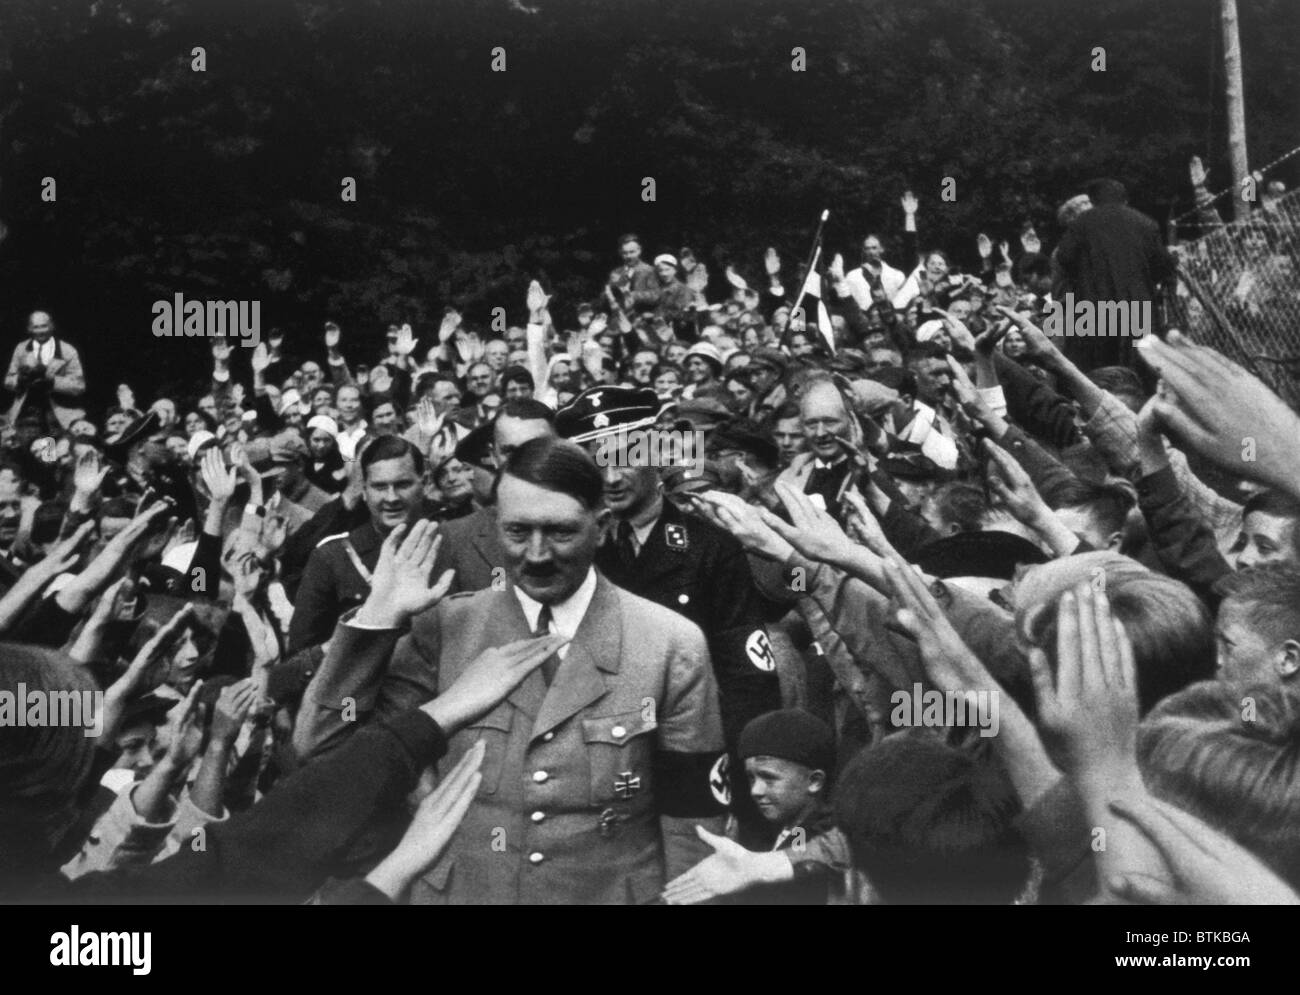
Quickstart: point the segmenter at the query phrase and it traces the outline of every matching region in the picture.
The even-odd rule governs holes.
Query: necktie
[[[552,618],[552,612],[549,605],[543,605],[539,613],[536,627],[532,635],[537,637],[549,635]],[[554,653],[543,662],[540,669],[546,684],[550,686],[561,662],[558,653]]]
[[[616,547],[621,565],[625,571],[630,571],[633,567],[638,556],[633,542],[633,530],[631,524],[626,521],[620,521],[616,531]]]

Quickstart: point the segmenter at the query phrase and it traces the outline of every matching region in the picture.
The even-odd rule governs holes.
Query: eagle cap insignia
[[[589,396],[589,402],[592,408],[599,408],[601,403],[601,398],[599,393]]]
[[[668,524],[665,528],[665,540],[668,547],[675,550],[682,551],[686,550],[689,546],[688,536],[685,527],[680,524]]]

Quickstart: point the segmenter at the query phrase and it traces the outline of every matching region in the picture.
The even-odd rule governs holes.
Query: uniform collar
[[[349,534],[349,538],[358,554],[364,555],[368,552],[381,546],[385,537],[379,532],[372,521],[368,520]]]

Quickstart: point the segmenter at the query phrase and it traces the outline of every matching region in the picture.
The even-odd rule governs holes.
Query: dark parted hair
[[[1243,508],[1243,517],[1254,512],[1258,512],[1274,516],[1291,518],[1300,521],[1300,502],[1293,498],[1278,491],[1266,490],[1257,493],[1250,497]]]
[[[947,350],[937,342],[931,342],[919,343],[907,350],[903,357],[904,365],[909,367],[913,364],[933,359],[944,359],[948,354]]]
[[[1300,884],[1300,748],[1300,691],[1279,683],[1243,684],[1207,680],[1193,685],[1160,703],[1139,725],[1138,760],[1144,783],[1154,796],[1198,818],[1236,841],[1279,874],[1293,889]]]
[[[1135,398],[1140,406],[1144,401],[1147,394],[1137,373],[1128,367],[1114,366],[1103,366],[1089,372],[1086,377],[1098,387],[1122,400],[1128,397]]]
[[[522,420],[543,420],[553,426],[555,419],[555,411],[547,405],[539,400],[528,398],[516,398],[504,401],[499,407],[493,419],[493,423],[503,417],[510,417]]]
[[[1256,512],[1268,515],[1290,519],[1292,523],[1291,535],[1293,551],[1300,557],[1300,501],[1281,492],[1272,490],[1266,490],[1254,494],[1245,504],[1242,511],[1243,522],[1246,516]]]
[[[421,398],[431,393],[439,382],[447,382],[460,389],[455,378],[447,373],[439,371],[422,373],[415,382],[414,397]]]
[[[884,901],[893,904],[1009,904],[1023,891],[1031,872],[1030,848],[1013,825],[1021,807],[1011,783],[981,747],[964,748],[948,744],[928,730],[913,729],[890,736],[860,751],[841,774],[835,793],[835,823],[847,839],[854,867],[864,872]]]
[[[511,453],[493,485],[492,496],[494,503],[502,479],[508,475],[528,483],[572,497],[590,511],[602,506],[604,487],[602,477],[591,456],[575,443],[551,437],[543,437],[530,440]]]
[[[1215,591],[1223,596],[1223,603],[1231,602],[1240,605],[1250,628],[1274,644],[1293,639],[1300,640],[1300,568],[1290,564],[1273,562],[1229,574],[1215,586]]]
[[[58,870],[57,865],[74,855],[75,850],[57,855],[69,841],[65,838],[95,787],[95,741],[85,736],[83,728],[67,725],[20,726],[7,723],[0,727],[0,892],[5,892],[20,879]],[[21,684],[30,693],[69,695],[100,690],[86,668],[75,665],[71,659],[56,650],[13,642],[0,642],[0,689],[16,696]]]
[[[801,419],[801,415],[799,407],[797,403],[792,401],[786,401],[776,412],[772,419],[773,423],[783,420],[797,419]]]
[[[392,394],[386,393],[372,397],[369,407],[369,411],[372,416],[375,411],[385,405],[391,405],[399,421],[405,416],[405,407]]]
[[[983,488],[964,482],[952,482],[939,487],[933,498],[936,511],[945,522],[957,526],[958,532],[974,532],[983,530],[985,519],[991,509]]]
[[[1083,507],[1100,521],[1103,533],[1110,534],[1123,531],[1128,514],[1137,504],[1137,493],[1131,484],[1119,478],[1100,483],[1084,480],[1077,477],[1064,478],[1044,493],[1044,499],[1052,509]]]
[[[1086,192],[1094,205],[1115,203],[1126,204],[1128,199],[1127,189],[1122,182],[1109,178],[1101,178],[1089,183]]]
[[[523,384],[530,390],[535,389],[535,381],[532,375],[526,368],[517,365],[509,367],[502,372],[500,383],[501,390],[505,389],[508,384],[516,382]]]
[[[412,458],[416,475],[422,475],[425,468],[425,459],[418,447],[400,436],[379,436],[366,445],[360,456],[360,461],[363,479],[367,478],[369,469],[375,463],[383,461],[400,459],[408,455]]]

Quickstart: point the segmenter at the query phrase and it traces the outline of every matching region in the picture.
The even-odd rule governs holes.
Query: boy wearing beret
[[[828,726],[811,714],[796,708],[768,712],[750,721],[741,732],[738,744],[754,803],[775,834],[771,851],[749,851],[732,840],[698,829],[700,837],[714,849],[713,854],[665,887],[664,898],[669,904],[691,904],[729,895],[731,904],[826,904],[841,897],[850,862],[846,840],[834,825],[827,797],[835,756],[834,735]]]

